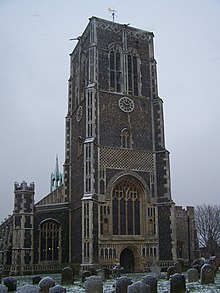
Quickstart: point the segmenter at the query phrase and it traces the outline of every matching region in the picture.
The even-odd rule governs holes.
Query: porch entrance
[[[130,273],[134,272],[134,255],[132,251],[129,249],[128,248],[124,249],[121,253],[120,258],[120,267],[121,265],[124,269],[125,274],[126,273]]]

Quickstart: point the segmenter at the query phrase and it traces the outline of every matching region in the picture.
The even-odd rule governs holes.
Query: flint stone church
[[[193,207],[184,208],[175,206],[171,196],[169,152],[166,148],[165,143],[163,109],[163,101],[158,95],[158,89],[156,61],[154,56],[153,33],[125,25],[101,19],[96,17],[92,17],[82,35],[78,38],[78,42],[70,56],[70,74],[68,82],[68,111],[66,117],[65,152],[65,161],[63,167],[63,174],[59,173],[58,160],[52,178],[51,192],[36,204],[34,203],[35,183],[28,184],[24,181],[14,185],[14,212],[0,224],[0,268],[3,273],[18,275],[30,273],[58,271],[69,265],[79,271],[90,268],[111,268],[118,264],[124,267],[125,272],[139,272],[147,270],[154,262],[165,268],[179,259],[187,263],[194,259],[197,247]]]

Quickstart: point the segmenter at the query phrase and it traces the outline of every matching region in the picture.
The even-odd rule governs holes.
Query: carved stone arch
[[[120,50],[122,53],[122,43],[116,42],[114,42],[108,45],[109,52],[111,49]]]
[[[60,225],[61,225],[60,221],[57,220],[53,218],[47,218],[43,220],[39,223],[39,226],[45,222],[49,221],[53,221]]]
[[[131,130],[127,128],[123,128],[121,131],[121,148],[131,149],[132,147],[132,134]]]
[[[148,186],[145,180],[137,173],[133,171],[126,171],[126,173],[123,171],[122,171],[118,173],[111,178],[107,186],[106,193],[106,199],[109,200],[111,199],[111,194],[115,184],[119,180],[123,177],[128,177],[128,176],[132,177],[137,180],[137,184],[139,181],[140,186],[143,190],[143,192],[147,202],[150,202],[150,191]]]
[[[119,254],[120,264],[123,268],[124,266],[124,272],[128,273],[135,272],[139,271],[140,265],[139,261],[140,263],[141,256],[140,252],[136,245],[130,244],[128,245],[123,245],[120,249]]]
[[[109,200],[108,204],[110,208],[111,212],[110,217],[110,223],[111,223],[109,231],[115,239],[120,239],[125,236],[128,238],[144,236],[146,225],[145,221],[142,220],[146,218],[146,208],[147,204],[150,200],[149,189],[144,179],[140,175],[135,172],[131,171],[127,171],[126,173],[120,172],[113,177],[109,183],[107,189],[107,200]]]

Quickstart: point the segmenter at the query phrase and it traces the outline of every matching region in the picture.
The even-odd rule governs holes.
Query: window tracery
[[[138,66],[138,59],[135,53],[131,52],[129,52],[127,56],[127,73],[126,71],[127,77],[127,90],[128,94],[137,96],[139,95],[138,84],[138,71],[139,73]]]
[[[39,228],[39,234],[40,254],[40,261],[57,261],[59,260],[60,240],[61,239],[60,234],[60,224],[52,220],[48,220],[48,221],[42,223]]]
[[[118,183],[114,188],[112,193],[113,225],[113,235],[140,235],[141,230],[140,225],[140,201],[141,201],[140,197],[140,193],[138,188],[134,181],[133,182],[130,178],[126,178]]]

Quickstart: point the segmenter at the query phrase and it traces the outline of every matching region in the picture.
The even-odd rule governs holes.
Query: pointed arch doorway
[[[124,272],[127,273],[129,273],[134,272],[135,266],[134,259],[134,255],[132,251],[128,248],[126,248],[121,252],[120,259],[120,267],[121,265],[124,269]]]

